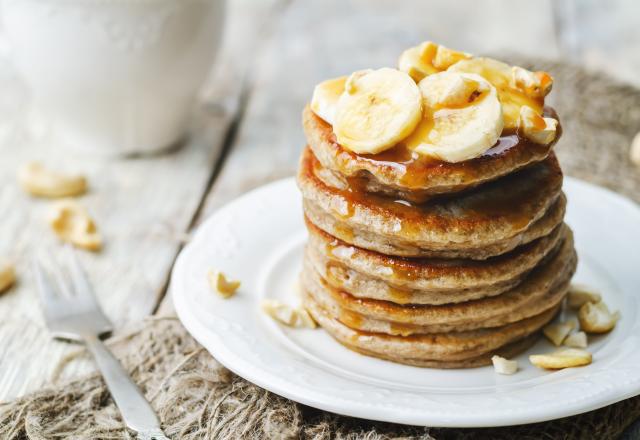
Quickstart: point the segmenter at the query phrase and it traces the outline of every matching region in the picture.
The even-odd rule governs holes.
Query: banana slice
[[[525,105],[520,108],[520,116],[519,127],[526,138],[538,144],[548,144],[555,140],[558,122],[556,119],[543,117],[530,107]]]
[[[398,62],[399,70],[408,73],[417,83],[427,76],[445,70],[450,66],[461,60],[471,58],[470,54],[453,50],[430,41],[426,41],[415,47],[405,50],[401,55]]]
[[[536,98],[543,98],[551,91],[553,83],[552,77],[548,73],[541,71],[533,72],[518,66],[512,66],[512,81],[511,86],[514,88],[519,89],[529,96]]]
[[[345,88],[347,76],[340,77],[327,80],[320,83],[314,88],[310,108],[314,113],[328,123],[333,125],[337,103]]]
[[[378,70],[355,72],[346,80],[344,92],[338,100],[333,127],[337,140],[341,145],[358,154],[375,154],[390,148],[408,136],[416,127],[422,116],[422,100],[419,88],[409,75],[398,70],[387,68],[382,68]]]
[[[496,88],[501,103],[504,120],[504,129],[514,131],[519,127],[521,107],[527,106],[533,109],[538,115],[542,115],[544,103],[544,96],[536,96],[528,95],[525,91],[517,86],[511,66],[496,60],[489,58],[473,58],[459,61],[447,69],[447,71],[454,72],[473,73],[482,76]],[[551,78],[547,73],[548,79],[545,79],[545,90],[548,92],[551,88],[550,84]]]
[[[441,71],[445,70],[454,64],[462,60],[471,58],[470,54],[450,49],[443,46],[438,46],[433,62],[434,67]]]
[[[459,162],[477,157],[496,143],[502,132],[503,126],[502,110],[495,87],[479,75],[453,72],[442,72],[426,77],[418,84],[423,97],[424,109],[424,117],[416,130],[405,142],[409,148],[421,154],[437,158],[449,162]]]
[[[439,71],[432,63],[437,51],[438,45],[430,41],[426,41],[415,47],[410,48],[404,51],[399,58],[398,65],[399,70],[408,74],[413,78],[416,83],[420,81],[427,76],[438,72]]]

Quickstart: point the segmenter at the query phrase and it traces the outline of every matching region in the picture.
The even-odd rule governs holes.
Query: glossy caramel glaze
[[[547,145],[535,144],[516,132],[503,134],[495,145],[478,158],[456,163],[449,163],[416,153],[401,143],[386,151],[373,155],[358,155],[346,149],[336,142],[331,125],[319,118],[307,106],[303,115],[303,122],[308,143],[321,163],[327,168],[351,179],[350,184],[366,187],[369,192],[377,192],[395,195],[404,199],[421,203],[436,194],[456,192],[493,180],[546,158],[561,135],[560,126],[554,141]],[[554,110],[550,108],[545,108],[545,117],[558,118]]]
[[[442,197],[420,204],[369,193],[356,186],[350,186],[343,189],[331,186],[318,177],[322,166],[308,147],[302,155],[298,176],[298,182],[305,198],[319,205],[322,209],[329,210],[337,219],[369,228],[369,222],[376,222],[385,227],[383,234],[409,240],[428,240],[441,241],[443,246],[454,247],[457,242],[474,242],[481,247],[487,240],[487,234],[494,240],[512,236],[527,229],[530,225],[543,216],[545,212],[557,199],[561,191],[563,176],[554,153],[543,161],[495,181],[450,197]]]
[[[538,263],[555,247],[563,233],[564,225],[558,225],[550,234],[518,247],[510,252],[483,260],[431,258],[413,258],[392,256],[354,246],[329,234],[316,226],[305,215],[305,223],[312,239],[317,239],[324,244],[324,255],[335,264],[343,264],[355,270],[363,270],[366,264],[373,269],[385,268],[386,272],[375,270],[368,271],[370,275],[382,277],[381,273],[390,273],[383,278],[388,282],[394,282],[400,285],[420,280],[440,280],[455,278],[470,282],[474,286],[478,287],[483,278],[490,278],[490,283],[495,283],[497,279],[502,280],[504,275],[518,275],[527,270],[532,268]],[[348,254],[349,258],[341,258],[340,254]],[[464,287],[457,285],[458,289]]]

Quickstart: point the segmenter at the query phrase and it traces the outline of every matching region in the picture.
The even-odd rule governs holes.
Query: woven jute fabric
[[[344,417],[309,408],[272,394],[236,376],[217,363],[187,332],[175,317],[152,317],[127,332],[120,333],[108,343],[146,395],[161,418],[166,433],[173,439],[419,439],[427,440],[460,439],[617,439],[640,415],[640,396],[601,409],[576,416],[542,423],[512,427],[477,429],[453,429],[403,426]],[[561,115],[564,135],[556,150],[566,173],[616,190],[640,202],[640,170],[631,164],[628,152],[631,139],[640,128],[640,90],[619,84],[604,76],[591,74],[571,65],[547,62],[530,63],[512,57],[513,62],[550,71],[556,79],[551,103]],[[48,388],[0,406],[0,439],[112,439],[135,438],[124,429],[122,420],[101,378],[94,375],[67,383],[54,383]],[[78,350],[77,358],[87,356],[84,351]],[[77,361],[73,356],[65,359],[66,363]]]

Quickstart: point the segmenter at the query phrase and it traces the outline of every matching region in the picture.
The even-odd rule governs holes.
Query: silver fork
[[[60,267],[56,267],[50,257],[49,274],[42,265],[42,258],[34,258],[33,267],[44,314],[47,325],[55,337],[83,342],[94,357],[110,392],[127,426],[137,432],[139,440],[168,440],[160,428],[160,423],[152,408],[122,366],[101,341],[99,336],[112,330],[112,325],[102,311],[96,299],[88,279],[73,250],[67,247],[65,251],[68,261],[66,278]],[[49,277],[53,275],[54,281]]]

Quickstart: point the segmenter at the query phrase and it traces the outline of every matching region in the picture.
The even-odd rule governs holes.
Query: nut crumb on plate
[[[592,362],[592,354],[585,350],[576,348],[568,348],[562,349],[550,353],[530,355],[529,358],[530,362],[537,367],[547,369],[560,369],[587,365]]]
[[[592,303],[596,303],[601,300],[601,296],[599,292],[592,288],[586,285],[582,284],[571,284],[570,289],[568,295],[568,304],[570,308],[578,309],[584,304],[588,302]]]
[[[575,323],[571,321],[567,323],[558,323],[546,325],[543,329],[544,335],[556,346],[560,346],[564,340],[574,327]]]
[[[563,344],[569,347],[576,348],[586,348],[588,344],[587,340],[587,336],[584,331],[581,331],[568,335],[563,342]]]
[[[309,313],[304,308],[294,308],[277,300],[269,299],[264,299],[261,303],[262,310],[269,316],[275,320],[287,326],[301,328],[316,328],[317,325]]]
[[[579,309],[578,318],[580,323],[581,329],[588,333],[606,333],[614,328],[619,318],[619,312],[611,313],[604,302],[601,301],[597,303],[586,303]]]
[[[216,270],[209,270],[207,275],[210,287],[221,296],[224,298],[229,298],[233,296],[240,286],[242,282],[235,280],[228,280],[226,276],[222,271]]]
[[[493,364],[494,369],[496,373],[506,375],[511,375],[517,372],[518,368],[518,364],[517,360],[509,360],[503,357],[497,355],[493,355],[491,359]]]

